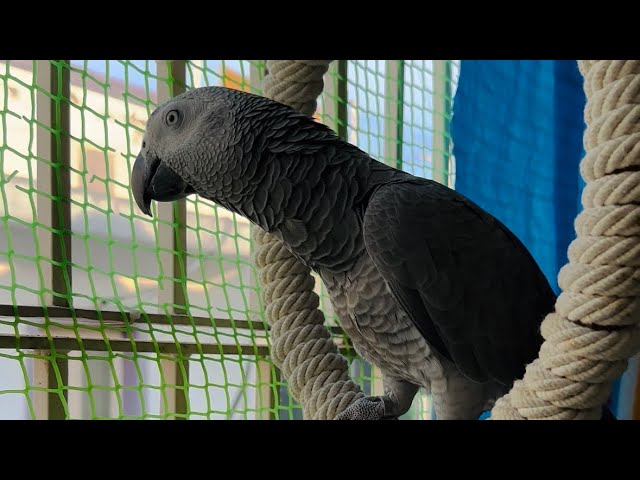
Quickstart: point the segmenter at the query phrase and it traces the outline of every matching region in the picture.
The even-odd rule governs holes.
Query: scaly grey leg
[[[408,382],[391,377],[383,373],[383,383],[385,395],[368,397],[362,398],[351,405],[337,416],[335,420],[367,420],[396,419],[407,412],[411,406],[413,399],[419,388],[419,387]]]

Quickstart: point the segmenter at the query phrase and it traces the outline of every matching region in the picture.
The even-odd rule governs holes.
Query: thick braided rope
[[[309,269],[296,259],[276,237],[256,227],[253,232],[256,247],[255,258],[263,291],[267,322],[271,327],[271,353],[274,364],[280,368],[289,385],[291,394],[302,404],[304,419],[333,419],[354,401],[364,396],[359,386],[348,378],[348,362],[338,351],[329,331],[323,326],[325,316],[318,308],[320,299],[313,290],[315,281]],[[267,61],[268,73],[264,80],[264,90],[266,96],[298,109],[307,115],[312,115],[316,108],[316,99],[323,89],[323,75],[327,71],[330,61]]]
[[[497,402],[492,412],[492,419],[597,419],[610,392],[613,381],[625,370],[628,359],[640,350],[640,61],[579,61],[587,100],[585,111],[586,130],[584,136],[585,155],[579,170],[587,183],[582,196],[583,210],[575,220],[577,237],[569,247],[569,263],[562,268],[558,278],[562,292],[557,301],[555,311],[546,317],[542,325],[542,333],[545,340],[535,361],[527,367],[524,377],[515,383],[511,391]]]
[[[317,106],[317,98],[323,90],[323,76],[327,71],[331,61],[325,60],[276,60],[267,62],[267,69],[268,73],[263,82],[264,93],[267,97],[292,107],[308,116],[313,116]]]

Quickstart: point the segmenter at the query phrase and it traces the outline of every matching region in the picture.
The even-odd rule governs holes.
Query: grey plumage
[[[544,316],[553,309],[555,296],[541,271],[525,247],[504,225],[460,194],[433,181],[418,178],[373,160],[364,152],[338,138],[329,128],[283,105],[258,96],[219,87],[208,87],[185,93],[157,109],[149,119],[143,147],[134,167],[132,185],[138,206],[148,214],[150,200],[169,201],[194,192],[240,214],[279,237],[290,250],[322,277],[341,323],[360,355],[382,369],[386,394],[380,399],[367,399],[343,413],[342,418],[395,417],[407,411],[419,386],[432,391],[438,418],[475,418],[505,392],[536,356],[542,340],[538,329]],[[167,119],[170,112],[176,116],[175,124]]]

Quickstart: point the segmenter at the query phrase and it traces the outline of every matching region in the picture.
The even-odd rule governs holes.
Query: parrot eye
[[[168,112],[165,119],[167,125],[169,126],[173,126],[177,124],[179,116],[177,111],[175,110],[171,110],[173,111]]]

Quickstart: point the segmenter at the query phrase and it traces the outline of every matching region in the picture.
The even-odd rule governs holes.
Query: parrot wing
[[[537,264],[524,245],[500,222],[472,202],[456,192],[435,182],[423,178],[390,183],[379,188],[371,195],[363,218],[364,238],[366,248],[397,301],[405,310],[430,345],[442,355],[453,361],[464,375],[475,381],[495,380],[507,386],[523,375],[526,364],[536,358],[542,340],[539,328],[544,316],[553,310],[555,295]]]

